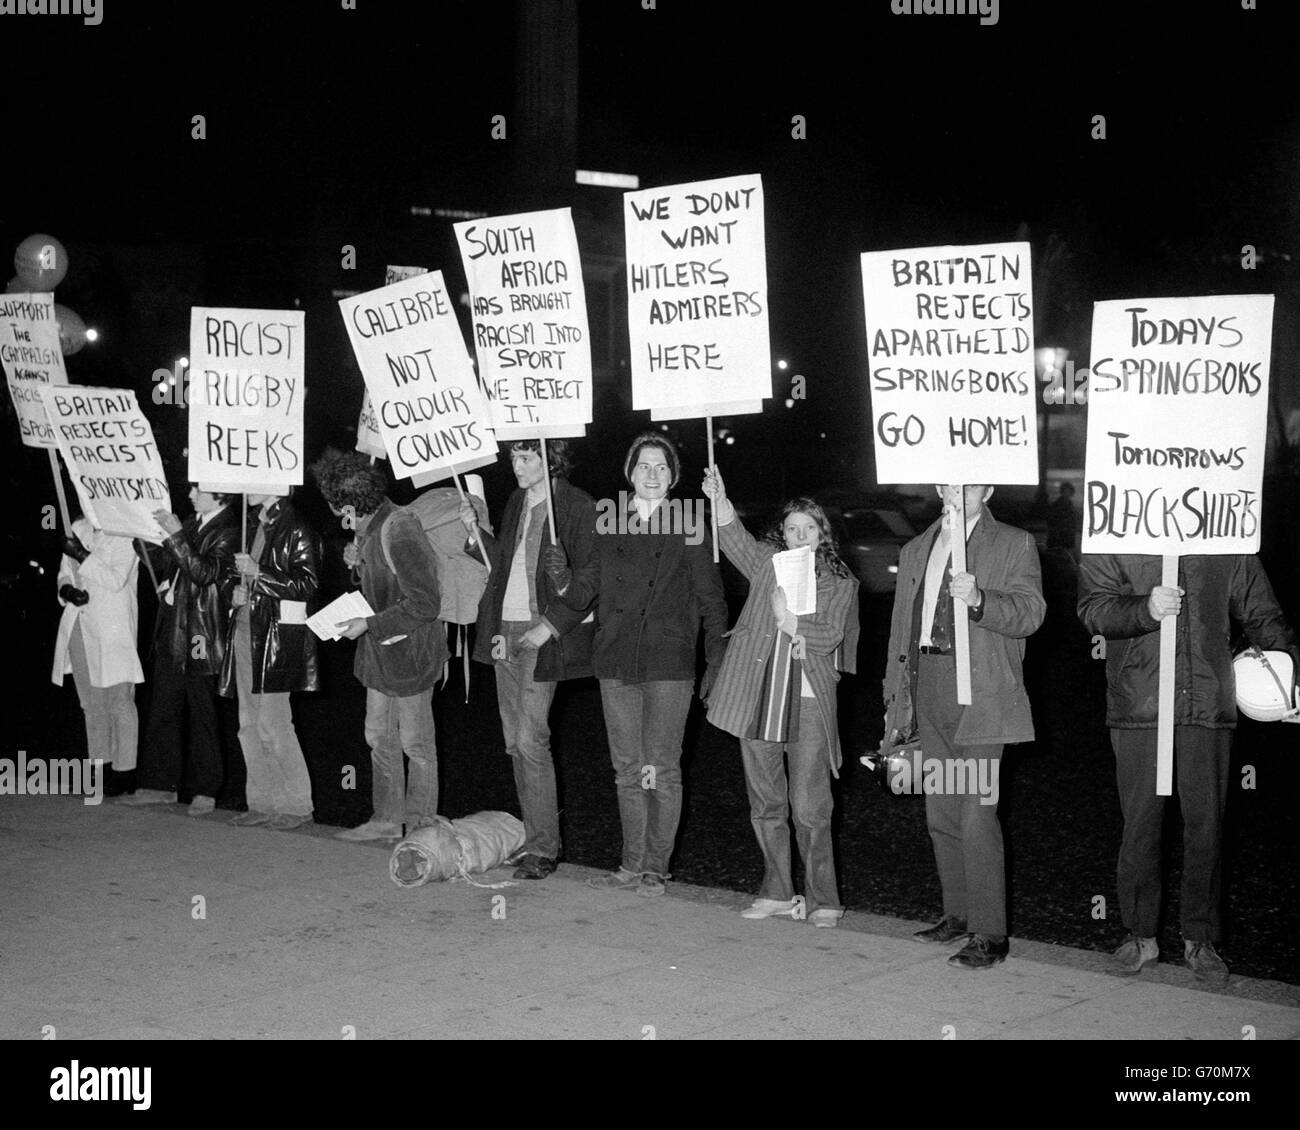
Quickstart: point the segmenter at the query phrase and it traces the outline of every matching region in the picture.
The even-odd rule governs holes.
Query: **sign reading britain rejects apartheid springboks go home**
[[[167,537],[153,517],[154,510],[171,510],[170,490],[150,425],[142,413],[132,390],[81,386],[47,386],[42,394],[58,448],[67,466],[85,514],[93,526],[114,535],[139,538],[159,544]]]
[[[1224,295],[1218,296],[1107,301],[1095,303],[1091,343],[1082,550],[1086,552],[1167,555],[1257,553],[1260,542],[1260,505],[1266,437],[1273,295]]]
[[[419,485],[495,462],[497,449],[486,398],[475,377],[441,271],[432,271],[338,302],[359,367],[365,380],[395,477],[419,478]]]
[[[655,420],[761,412],[762,399],[772,396],[762,182],[756,174],[625,193],[624,200],[633,409],[650,409]]]
[[[189,406],[188,478],[205,490],[228,493],[285,495],[289,487],[303,483],[304,315],[301,310],[268,310],[195,307],[191,310]]]
[[[1025,242],[863,253],[861,257],[877,478],[880,483],[1034,484],[1039,480],[1038,467],[1030,245]]]
[[[473,334],[480,375],[488,393],[494,429],[499,440],[582,436],[592,417],[592,373],[588,321],[580,257],[570,209],[566,208],[454,224],[472,300]]]
[[[375,458],[387,458],[387,451],[384,445],[368,390],[363,388],[363,399],[358,421],[356,450]],[[427,273],[427,268],[419,267],[389,265],[386,269],[384,284],[386,286],[403,279],[410,278]]]
[[[67,385],[67,377],[55,319],[53,295],[48,293],[16,293],[0,297],[0,358],[16,413],[22,442],[26,446],[53,449],[56,443],[39,390],[48,385]]]

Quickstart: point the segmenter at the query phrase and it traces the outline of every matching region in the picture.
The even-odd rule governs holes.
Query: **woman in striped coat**
[[[854,672],[858,631],[858,584],[840,559],[823,508],[808,498],[791,499],[783,508],[779,524],[764,542],[754,539],[736,518],[719,473],[714,468],[705,474],[703,489],[716,508],[721,548],[750,583],[749,596],[734,629],[708,706],[708,721],[740,739],[754,830],[764,857],[765,875],[758,897],[742,917],[800,916],[792,885],[789,825],[791,814],[806,872],[806,915],[815,926],[835,927],[843,913],[837,890],[831,834],[832,799],[831,782],[841,763],[836,706],[838,670]],[[816,611],[799,617],[789,612],[784,591],[777,586],[772,558],[782,549],[812,548],[816,563]]]

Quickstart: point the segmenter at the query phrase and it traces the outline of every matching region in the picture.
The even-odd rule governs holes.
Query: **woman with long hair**
[[[855,671],[858,624],[858,583],[838,556],[834,535],[823,508],[808,497],[788,500],[774,529],[760,542],[737,519],[718,470],[707,471],[702,488],[716,509],[721,549],[750,583],[749,596],[729,640],[726,655],[709,703],[707,721],[740,739],[753,826],[766,866],[757,900],[741,914],[744,918],[801,917],[792,882],[789,824],[792,816],[805,871],[806,917],[816,926],[835,927],[843,913],[837,889],[831,832],[832,801],[831,782],[841,763],[836,704],[838,671]],[[785,591],[778,586],[773,559],[779,552],[804,548],[814,553],[816,586],[815,611],[801,616],[790,611]]]

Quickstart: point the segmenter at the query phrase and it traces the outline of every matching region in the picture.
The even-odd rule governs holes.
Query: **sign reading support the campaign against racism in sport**
[[[303,481],[304,318],[302,311],[194,307],[191,311],[189,405],[188,477],[204,490],[226,493],[283,495]]]
[[[25,446],[55,449],[56,443],[39,390],[51,385],[67,385],[67,377],[55,319],[53,295],[48,293],[16,293],[0,297],[0,358],[16,413],[22,442]]]
[[[338,302],[359,367],[365,380],[395,477],[418,478],[417,486],[495,462],[497,448],[487,401],[477,382],[441,272],[434,271]]]
[[[570,208],[460,222],[454,225],[472,300],[473,335],[480,376],[488,393],[494,429],[499,440],[582,436],[592,417],[592,373],[588,321],[579,251]]]
[[[1089,385],[1082,552],[1168,555],[1257,553],[1260,542],[1260,506],[1266,438],[1270,355],[1274,298],[1270,295],[1225,295],[1187,298],[1139,299],[1099,302],[1094,305]]]
[[[363,389],[362,405],[358,421],[356,450],[375,458],[387,458],[387,451],[384,445],[368,389]],[[388,265],[386,269],[384,285],[388,286],[395,282],[427,273],[427,268],[420,267]]]
[[[650,409],[655,420],[761,412],[763,399],[772,396],[762,182],[756,174],[625,193],[624,200],[633,409]]]
[[[85,514],[93,526],[115,535],[140,538],[159,544],[167,537],[152,515],[157,509],[171,511],[170,491],[151,428],[131,390],[80,386],[47,386],[41,391],[57,446],[67,466]]]
[[[1034,484],[1039,480],[1037,438],[1030,245],[1025,242],[862,253],[861,258],[877,477],[879,483]]]

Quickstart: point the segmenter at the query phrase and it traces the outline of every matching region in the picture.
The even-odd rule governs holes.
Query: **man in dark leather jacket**
[[[176,516],[160,509],[154,516],[168,536],[163,546],[149,551],[156,573],[164,579],[155,627],[150,715],[140,758],[139,790],[121,802],[128,805],[175,803],[183,782],[192,796],[190,815],[201,815],[213,811],[224,773],[217,712],[217,677],[222,667],[230,593],[235,583],[234,556],[239,547],[239,514],[230,496],[202,491],[194,484],[189,494],[196,513],[182,524]],[[186,780],[182,782],[182,750],[188,748]],[[182,723],[188,706],[189,723],[188,743]]]
[[[1230,751],[1237,715],[1230,643],[1233,620],[1259,648],[1284,650],[1300,661],[1295,634],[1286,623],[1258,558],[1246,555],[1180,556],[1178,586],[1162,586],[1160,556],[1084,554],[1080,565],[1078,615],[1088,631],[1106,636],[1107,721],[1116,758],[1117,782],[1124,822],[1117,877],[1123,922],[1132,933],[1113,955],[1116,971],[1133,975],[1158,958],[1157,927],[1161,902],[1160,850],[1165,798],[1156,795],[1156,764],[1160,620],[1178,616],[1174,710],[1174,751],[1178,795],[1184,823],[1184,854],[1181,907],[1185,960],[1200,980],[1225,983],[1229,970],[1214,948],[1220,937],[1222,822],[1229,784]]]
[[[305,621],[315,610],[321,548],[319,538],[298,515],[289,499],[268,495],[251,495],[247,536],[251,552],[235,554],[235,566],[242,580],[232,594],[220,688],[227,698],[238,688],[241,745],[247,768],[247,811],[230,822],[242,826],[265,824],[284,831],[308,822],[312,815],[311,783],[293,724],[288,692],[319,690],[316,640]]]

